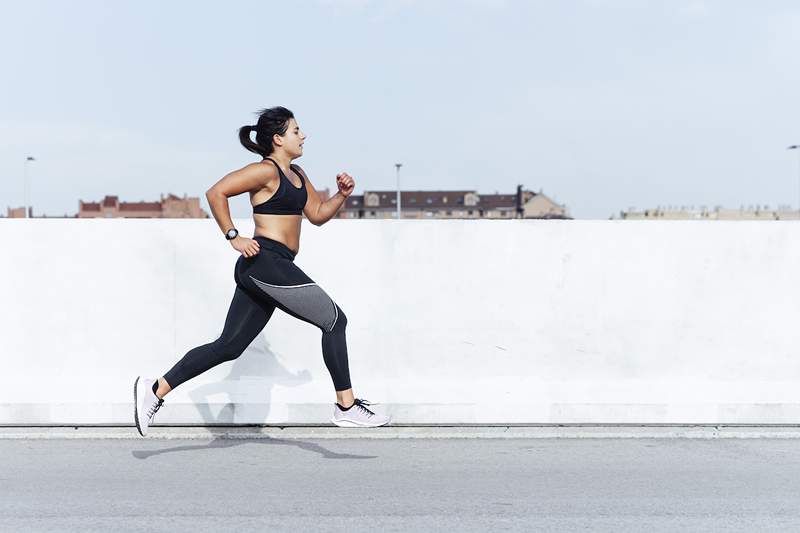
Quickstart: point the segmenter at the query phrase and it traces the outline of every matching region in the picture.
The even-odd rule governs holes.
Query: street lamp
[[[27,156],[24,165],[24,200],[25,218],[29,218],[28,195],[28,178],[29,170],[28,172],[29,163],[35,161],[35,158],[31,156]]]
[[[800,145],[792,145],[787,148],[789,150],[797,150],[798,152],[798,175],[800,179]],[[798,213],[800,217],[800,202],[798,205]]]
[[[397,219],[399,220],[401,217],[401,203],[400,180],[400,168],[402,167],[402,163],[395,163],[396,171],[397,186],[396,201],[396,205]]]

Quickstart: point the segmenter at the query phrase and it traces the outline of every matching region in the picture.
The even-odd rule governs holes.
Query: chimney
[[[523,208],[523,201],[522,186],[521,184],[517,186],[516,197],[516,218],[523,218],[524,209]]]

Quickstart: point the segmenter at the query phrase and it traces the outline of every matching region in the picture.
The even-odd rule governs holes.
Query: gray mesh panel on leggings
[[[311,283],[292,286],[282,286],[265,283],[250,276],[254,283],[267,294],[293,312],[300,316],[304,317],[325,331],[332,331],[338,318],[338,311],[334,302],[316,283]]]

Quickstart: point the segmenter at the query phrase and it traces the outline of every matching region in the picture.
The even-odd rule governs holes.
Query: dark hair
[[[287,130],[289,120],[295,117],[290,110],[280,106],[270,108],[261,110],[257,113],[259,116],[257,123],[253,126],[245,125],[239,129],[239,138],[241,143],[246,149],[263,157],[269,156],[274,150],[272,139],[275,134],[284,135]],[[256,131],[255,142],[251,140],[250,133]]]

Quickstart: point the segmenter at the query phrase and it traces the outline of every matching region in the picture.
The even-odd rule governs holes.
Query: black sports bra
[[[280,182],[278,188],[271,198],[264,202],[253,207],[253,212],[259,214],[294,215],[301,215],[307,200],[307,192],[302,174],[294,169],[293,165],[290,166],[300,178],[302,187],[298,188],[293,185],[276,162],[270,158],[263,158],[269,160],[274,163],[278,170],[280,175]]]

